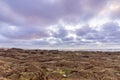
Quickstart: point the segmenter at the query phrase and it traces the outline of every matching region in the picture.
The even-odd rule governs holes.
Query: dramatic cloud
[[[7,12],[11,14],[13,14],[15,15],[11,17],[11,19],[16,20],[16,18],[18,19],[19,17],[23,18],[20,22],[22,22],[25,17],[25,19],[26,23],[31,24],[31,23],[34,24],[44,25],[49,24],[51,23],[56,24],[56,22],[62,19],[63,20],[67,22],[68,21],[74,22],[77,21],[77,22],[83,20],[87,20],[92,17],[96,14],[100,12],[99,11],[103,8],[106,3],[106,0],[99,0],[101,1],[94,0],[88,1],[90,0],[83,0],[85,1],[79,0],[55,0],[57,1],[49,0],[18,0],[20,1],[12,0],[4,0],[3,2],[6,6],[2,9],[6,9],[7,7]],[[7,15],[9,16],[9,14],[8,14],[5,16],[7,19]],[[3,4],[1,2],[1,8]],[[19,21],[17,22],[19,23]]]
[[[120,0],[114,0],[116,1],[111,1],[111,3],[110,7],[111,13],[110,13],[112,17],[113,18],[120,19]]]
[[[47,47],[45,48],[58,47],[62,47],[64,48],[80,46],[80,47],[85,46],[89,47],[94,45],[95,46],[108,44],[113,45],[118,47],[120,42],[120,8],[119,3],[120,5],[120,0],[68,0],[0,0],[0,43],[1,47],[13,47],[34,48],[40,48]]]
[[[7,26],[1,26],[0,33],[2,35],[8,38],[13,39],[33,39],[37,38],[46,37],[50,34],[47,33],[47,30],[45,33],[44,29],[40,28],[41,29],[31,27],[28,29],[27,27],[23,27],[11,26],[7,25],[9,26],[5,25]]]
[[[100,27],[102,28],[99,30],[92,29],[88,27],[87,29],[84,29],[85,27],[81,29],[76,31],[78,35],[79,36],[86,40],[91,41],[98,42],[98,41],[102,43],[107,43],[105,42],[111,43],[115,42],[116,43],[120,43],[120,34],[119,36],[120,32],[120,25],[119,25],[116,23],[110,22],[112,23],[107,23]]]

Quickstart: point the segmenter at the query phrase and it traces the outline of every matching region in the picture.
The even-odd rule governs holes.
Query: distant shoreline
[[[47,48],[49,49],[45,48],[37,49],[33,49],[21,48],[0,48],[1,49],[7,50],[10,49],[23,50],[52,50],[65,51],[91,51],[96,52],[94,51],[107,52],[120,52],[120,49],[57,49],[59,48],[55,49],[51,49]]]

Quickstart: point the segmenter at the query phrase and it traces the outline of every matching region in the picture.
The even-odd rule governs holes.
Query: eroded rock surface
[[[69,51],[64,51],[50,50],[52,51],[46,50],[25,50],[13,48],[14,49],[0,49],[0,80],[120,80],[120,52],[95,52]]]

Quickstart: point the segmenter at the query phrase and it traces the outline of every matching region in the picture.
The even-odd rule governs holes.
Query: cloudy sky
[[[70,48],[74,49],[79,48],[77,49],[88,48],[120,48],[120,0],[0,0],[0,47],[4,47],[35,48]]]

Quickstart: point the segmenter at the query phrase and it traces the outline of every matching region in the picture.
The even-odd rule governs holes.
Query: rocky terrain
[[[67,51],[49,50],[25,50],[13,48],[11,49],[0,49],[0,80],[120,80],[120,52],[98,52],[76,51]]]

